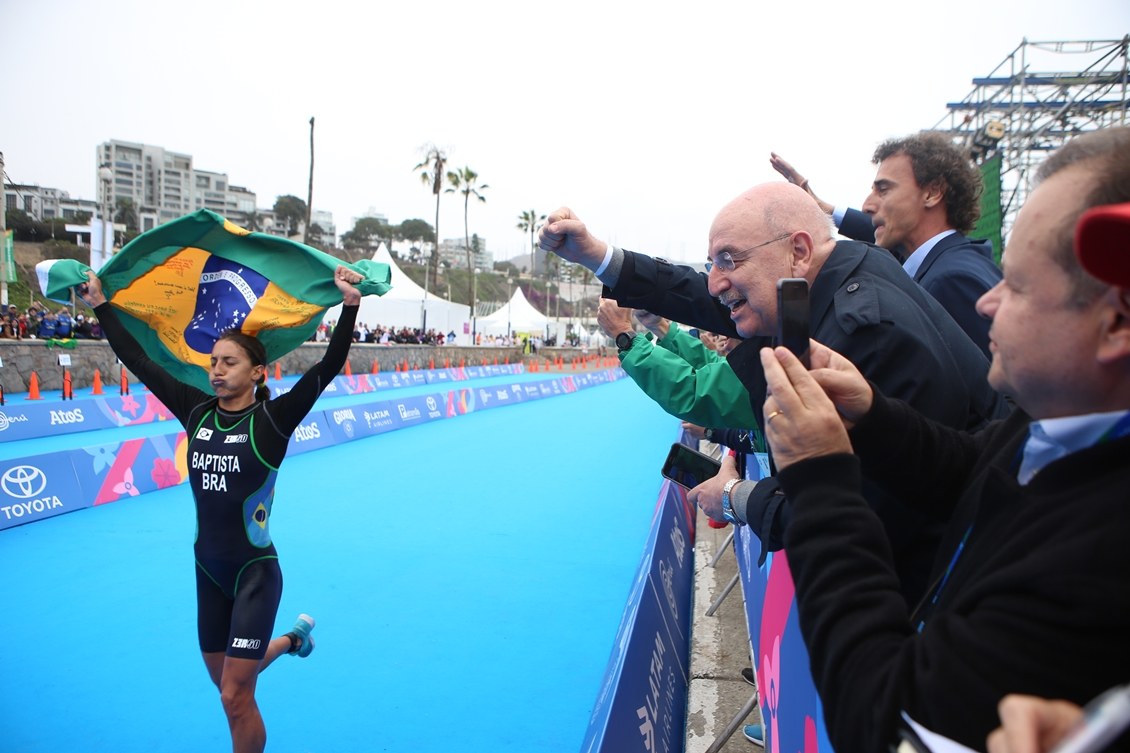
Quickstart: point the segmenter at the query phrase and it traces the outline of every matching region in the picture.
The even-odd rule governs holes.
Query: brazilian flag
[[[124,247],[97,272],[106,296],[123,322],[153,360],[177,378],[210,392],[208,372],[212,347],[220,334],[232,328],[257,337],[266,347],[269,362],[276,360],[313,336],[325,310],[343,301],[333,279],[336,268],[343,263],[366,278],[355,286],[364,294],[384,295],[390,288],[390,266],[366,260],[351,264],[299,243],[262,233],[248,231],[205,209],[144,232]],[[36,266],[43,293],[49,298],[67,300],[70,287],[85,282],[88,266],[72,260],[48,260]]]

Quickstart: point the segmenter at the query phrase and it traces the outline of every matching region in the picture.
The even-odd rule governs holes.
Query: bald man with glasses
[[[593,271],[606,287],[604,295],[624,306],[645,310],[710,331],[744,338],[727,360],[748,391],[758,417],[767,387],[758,352],[771,342],[777,327],[776,287],[778,278],[806,278],[810,287],[812,337],[850,358],[884,393],[897,395],[926,415],[955,428],[973,429],[1008,412],[1007,404],[985,382],[989,361],[938,303],[907,275],[892,256],[861,242],[836,240],[831,220],[805,191],[786,182],[758,185],[735,198],[720,211],[709,230],[708,273],[611,246],[589,234],[583,222],[566,207],[552,213],[541,231],[540,246]],[[780,549],[792,509],[775,478],[725,483],[729,472],[692,489],[691,496],[710,518],[751,525],[767,551]],[[864,495],[883,521],[906,598],[916,600],[924,591],[942,523],[913,511],[869,483]]]

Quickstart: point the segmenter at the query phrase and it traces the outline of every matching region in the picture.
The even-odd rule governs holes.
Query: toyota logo
[[[24,499],[29,499],[38,496],[44,489],[47,483],[46,475],[38,468],[27,465],[10,467],[0,478],[0,485],[5,493],[12,497]]]

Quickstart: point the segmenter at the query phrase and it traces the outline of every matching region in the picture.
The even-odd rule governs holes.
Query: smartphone
[[[708,456],[694,450],[680,443],[673,443],[661,471],[662,475],[689,490],[694,487],[715,476],[720,469],[720,462]]]
[[[795,354],[805,367],[809,368],[810,307],[808,281],[803,278],[782,278],[777,281],[778,313],[778,333],[777,342]]]

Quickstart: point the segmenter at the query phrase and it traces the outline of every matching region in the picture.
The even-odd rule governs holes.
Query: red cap
[[[1113,285],[1130,288],[1130,202],[1118,204],[1095,207],[1082,214],[1076,228],[1075,243],[1076,256],[1085,270],[1098,279]]]

